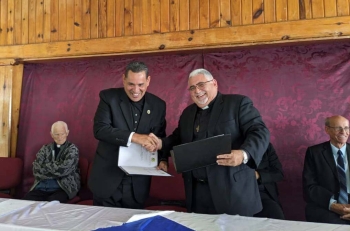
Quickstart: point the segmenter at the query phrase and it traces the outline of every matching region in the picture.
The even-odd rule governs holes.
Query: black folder
[[[224,154],[229,154],[231,151],[231,134],[223,134],[201,140],[183,144],[173,147],[171,154],[176,171],[179,173],[188,171],[215,164],[217,160],[217,155]]]

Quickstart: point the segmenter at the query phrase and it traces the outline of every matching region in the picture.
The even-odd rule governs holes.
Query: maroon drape
[[[83,61],[75,61],[25,65],[19,127],[17,155],[23,159],[25,164],[23,184],[19,194],[27,192],[33,181],[31,165],[36,153],[44,143],[51,142],[50,131],[51,124],[59,119],[68,123],[70,133],[68,139],[79,147],[80,155],[92,161],[97,143],[92,134],[93,117],[99,100],[98,95],[99,91],[106,88],[122,86],[122,76],[126,64],[132,60],[142,60],[150,67],[151,83],[148,91],[164,99],[167,103],[167,134],[170,134],[177,125],[178,119],[182,111],[191,101],[187,89],[187,80],[189,72],[194,69],[204,67],[212,73],[219,83],[219,91],[223,93],[237,93],[249,96],[260,111],[264,120],[271,132],[271,138],[284,169],[285,179],[279,184],[280,196],[287,219],[300,220],[304,219],[304,204],[302,196],[301,176],[305,152],[308,146],[328,140],[324,130],[324,118],[334,114],[339,114],[349,118],[350,110],[350,77],[350,43],[342,42],[328,44],[247,49],[226,52],[173,55],[169,54],[127,58],[120,57]]]

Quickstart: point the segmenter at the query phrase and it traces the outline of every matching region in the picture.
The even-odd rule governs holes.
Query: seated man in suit
[[[349,134],[349,120],[341,116],[337,115],[325,119],[325,132],[331,137],[329,141],[312,146],[307,149],[304,163],[303,176],[303,180],[304,198],[307,204],[305,212],[307,221],[338,224],[350,224],[350,208],[348,196],[350,187],[349,171],[350,151],[350,147],[347,142]]]
[[[263,209],[262,211],[254,215],[256,217],[264,217],[278,219],[284,219],[284,214],[280,203],[278,199],[278,191],[277,187],[276,182],[280,181],[284,178],[282,167],[275,150],[272,144],[270,143],[258,167],[255,172],[256,178],[258,182],[259,189],[260,195],[262,201]]]
[[[29,192],[25,196],[23,199],[27,200],[44,201],[50,201],[57,200],[63,203],[74,197],[80,189],[80,178],[78,166],[79,158],[79,152],[77,146],[68,141],[67,138],[69,131],[66,123],[62,121],[56,121],[51,128],[51,137],[53,138],[54,142],[44,145],[36,155],[36,159],[33,163],[33,173],[35,181]]]

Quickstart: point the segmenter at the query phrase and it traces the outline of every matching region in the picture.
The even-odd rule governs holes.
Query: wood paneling
[[[232,27],[244,25],[261,24],[309,19],[349,16],[349,0],[213,0],[89,0],[0,0],[0,46],[18,44],[36,44],[47,42],[68,41],[118,37],[184,31],[200,29]]]
[[[11,107],[12,85],[12,66],[0,66],[0,83],[2,87],[0,89],[0,108],[2,108],[0,115],[1,126],[0,127],[0,157],[8,157],[10,154],[10,148],[11,126]]]

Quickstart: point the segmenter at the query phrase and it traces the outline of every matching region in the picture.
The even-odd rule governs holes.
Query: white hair
[[[189,79],[193,77],[194,76],[201,74],[203,74],[207,80],[212,80],[213,78],[212,74],[208,71],[206,69],[200,68],[202,69],[197,69],[192,71],[189,75]]]
[[[57,126],[63,126],[65,128],[66,132],[68,132],[68,128],[67,124],[63,121],[58,121],[54,123],[53,123],[51,127],[51,133],[53,133],[54,128]]]

